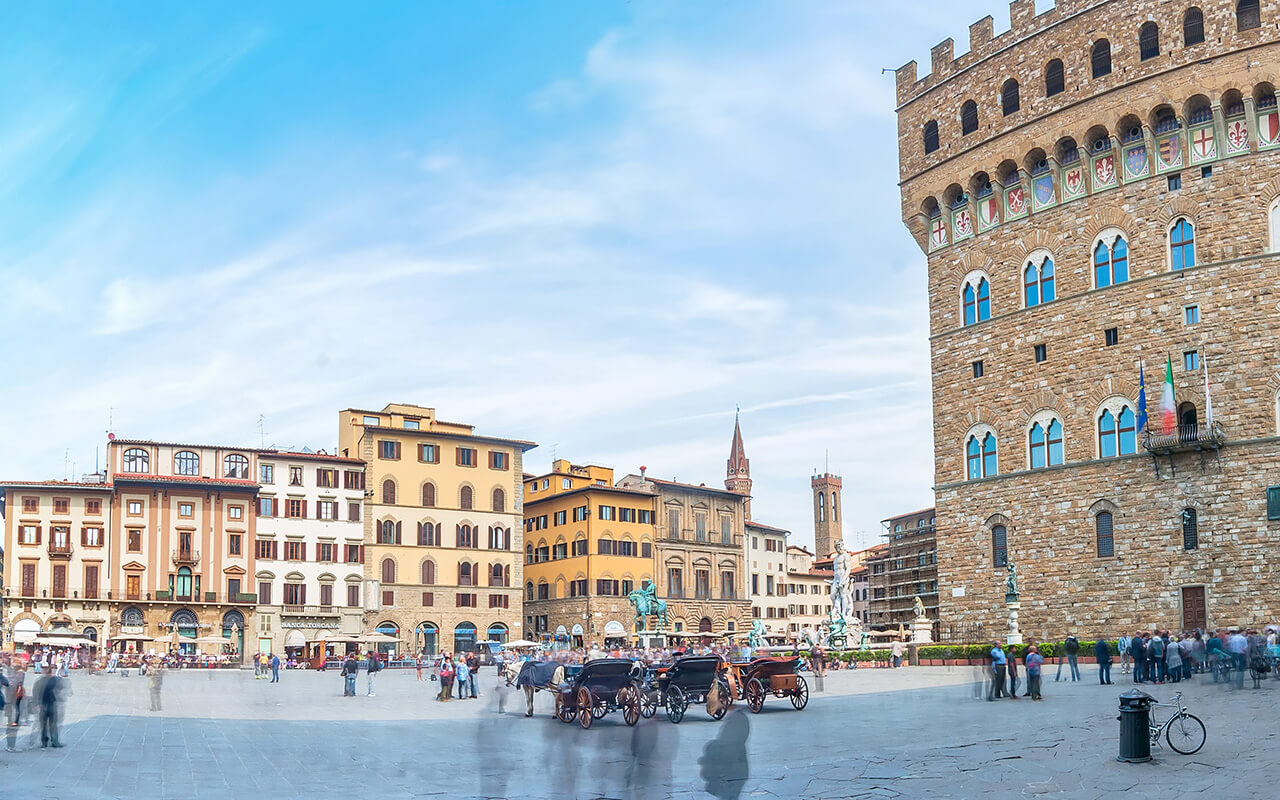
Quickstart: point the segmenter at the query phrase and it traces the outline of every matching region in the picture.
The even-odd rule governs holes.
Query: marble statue
[[[838,539],[835,544],[835,551],[832,564],[833,576],[830,585],[830,591],[832,606],[832,616],[842,620],[852,615],[851,576],[852,559],[849,553],[845,551],[843,541]]]
[[[917,595],[914,599],[913,604],[913,609],[916,619],[921,619],[925,618],[925,607],[921,597]]]

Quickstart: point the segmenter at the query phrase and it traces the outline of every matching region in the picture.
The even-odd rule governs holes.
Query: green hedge
[[[918,647],[917,656],[922,659],[986,660],[990,658],[991,642],[980,644],[930,645]],[[828,651],[827,658],[848,663],[852,661],[865,662],[886,662],[891,660],[891,651],[887,649]],[[1065,657],[1062,642],[1037,642],[1038,651],[1044,658]],[[1095,641],[1080,641],[1079,657],[1093,657]],[[1027,653],[1028,644],[1012,646],[1012,651],[1020,659]],[[1118,650],[1116,640],[1107,641],[1112,657],[1118,657]],[[801,655],[809,656],[809,650],[799,650]],[[1011,648],[1006,647],[1006,653]]]

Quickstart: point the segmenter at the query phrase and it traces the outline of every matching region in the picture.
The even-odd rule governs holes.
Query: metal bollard
[[[1155,698],[1138,689],[1132,689],[1119,695],[1120,704],[1119,708],[1120,732],[1118,761],[1136,763],[1151,761],[1151,743],[1149,727],[1150,707]]]

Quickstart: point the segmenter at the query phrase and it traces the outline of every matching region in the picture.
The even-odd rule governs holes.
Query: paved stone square
[[[677,727],[660,714],[629,729],[615,713],[586,730],[550,718],[550,697],[539,694],[535,719],[525,719],[522,696],[498,687],[491,668],[482,673],[482,698],[443,704],[431,701],[438,684],[415,682],[413,671],[380,673],[375,697],[367,697],[362,674],[357,698],[341,697],[341,679],[334,673],[285,672],[279,685],[253,680],[249,672],[177,672],[165,677],[162,713],[149,713],[145,679],[107,675],[74,677],[60,749],[0,753],[0,786],[8,797],[75,798],[191,798],[331,796],[334,792],[391,797],[666,798],[1015,797],[1049,795],[1091,799],[1128,789],[1130,796],[1162,798],[1206,789],[1219,798],[1270,796],[1268,773],[1280,749],[1272,724],[1280,680],[1240,692],[1202,681],[1153,688],[1161,700],[1180,687],[1190,708],[1208,727],[1208,743],[1190,758],[1157,748],[1149,765],[1117,763],[1116,696],[1131,684],[1117,672],[1115,686],[1099,686],[1090,666],[1080,684],[1045,682],[1045,701],[979,702],[974,668],[867,669],[831,674],[800,713],[784,699],[770,698],[759,716],[744,713],[717,723],[695,707]],[[698,764],[710,745],[718,771],[740,779],[741,794],[708,792]],[[30,749],[33,735],[24,726],[18,744]]]

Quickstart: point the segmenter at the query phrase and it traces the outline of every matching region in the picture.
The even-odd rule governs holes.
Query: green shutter
[[[1274,486],[1267,489],[1267,512],[1268,520],[1280,520],[1280,486]]]

